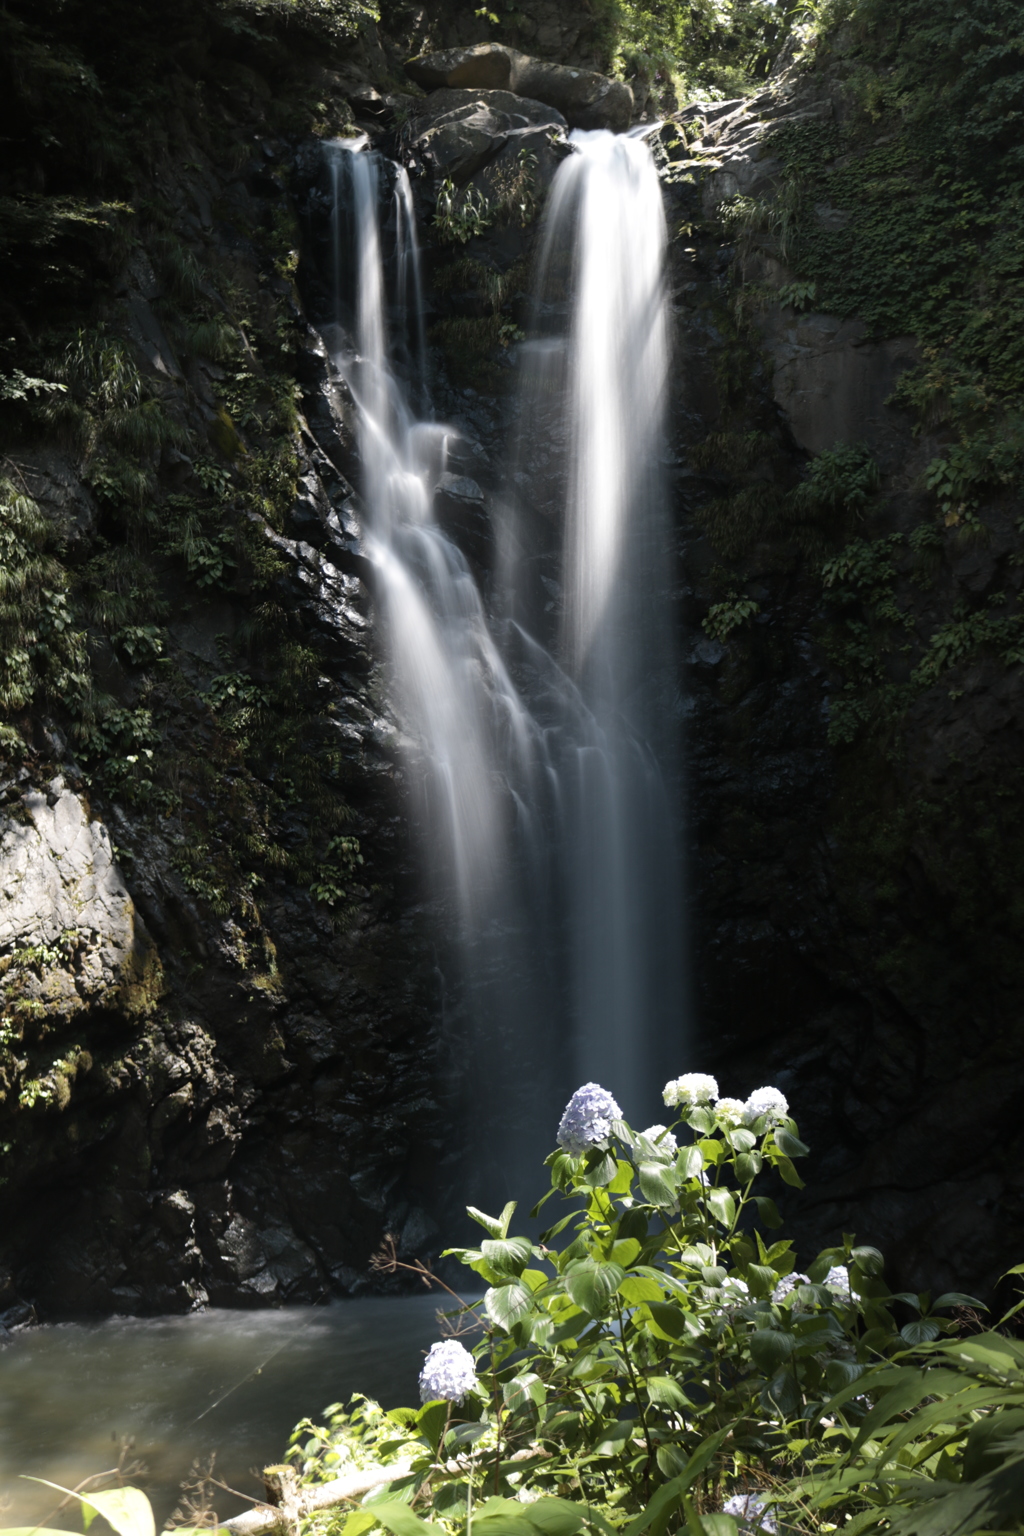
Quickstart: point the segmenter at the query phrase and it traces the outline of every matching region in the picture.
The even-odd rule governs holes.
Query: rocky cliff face
[[[8,1304],[18,1291],[48,1316],[306,1300],[367,1284],[368,1255],[393,1230],[407,1253],[430,1252],[452,1193],[458,1133],[444,1128],[457,1076],[438,1023],[451,1010],[442,914],[424,905],[414,870],[394,720],[374,643],[348,402],[312,326],[329,312],[317,251],[317,136],[357,126],[410,165],[424,230],[437,408],[464,436],[440,501],[485,582],[491,558],[490,495],[500,487],[515,338],[524,319],[537,212],[565,145],[561,111],[475,77],[422,94],[372,31],[334,55],[214,29],[185,51],[153,118],[152,160],[126,189],[149,214],[119,243],[114,212],[88,257],[100,298],[15,284],[21,352],[6,354],[5,501],[32,636],[7,645],[33,657],[35,683],[7,671],[0,879],[4,1261]],[[954,463],[953,430],[905,386],[928,366],[928,338],[867,311],[824,305],[813,254],[831,241],[837,262],[866,210],[820,183],[883,154],[886,124],[866,126],[854,92],[855,48],[845,45],[742,102],[689,103],[655,137],[671,227],[679,631],[696,1002],[689,1061],[739,1092],[769,1080],[784,1088],[817,1156],[795,1220],[808,1245],[849,1229],[889,1251],[903,1283],[985,1289],[1020,1252],[1021,1214],[1014,1159],[1021,995],[1017,869],[1024,699],[1012,604],[1021,583],[1019,511],[1012,477],[946,496],[932,466]],[[592,27],[528,6],[514,43],[576,70],[603,63]],[[480,43],[479,19],[443,12],[401,40],[412,51]],[[28,162],[6,203],[34,209],[30,179],[67,198],[54,168]]]

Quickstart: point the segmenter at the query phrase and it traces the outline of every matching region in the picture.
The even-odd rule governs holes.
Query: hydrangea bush
[[[738,1531],[837,1528],[809,1512],[840,1457],[829,1437],[844,1432],[853,1445],[872,1409],[871,1380],[893,1355],[940,1338],[955,1326],[940,1314],[970,1298],[890,1296],[879,1251],[848,1238],[799,1270],[771,1191],[776,1182],[802,1188],[795,1162],[807,1154],[782,1093],[766,1086],[742,1100],[720,1097],[714,1078],[692,1072],[667,1083],[663,1098],[678,1120],[633,1132],[609,1092],[591,1082],[574,1093],[557,1131],[558,1149],[547,1158],[552,1188],[531,1214],[535,1219],[552,1198],[566,1207],[539,1237],[513,1233],[514,1202],[497,1217],[469,1208],[484,1234],[479,1247],[451,1250],[483,1284],[485,1294],[448,1314],[460,1337],[434,1344],[419,1377],[425,1406],[386,1412],[364,1401],[349,1418],[338,1409],[329,1428],[301,1425],[292,1451],[308,1477],[328,1478],[345,1459],[404,1460],[413,1467],[345,1520],[343,1536],[360,1536],[377,1524],[396,1536],[431,1536],[440,1528],[457,1536],[571,1536],[585,1528],[596,1536],[689,1530],[695,1536],[734,1536]],[[843,1407],[837,1418],[829,1410],[839,1393]]]

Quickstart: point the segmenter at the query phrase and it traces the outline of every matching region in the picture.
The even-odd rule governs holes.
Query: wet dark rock
[[[629,85],[591,71],[534,58],[502,44],[486,43],[419,56],[406,64],[407,73],[419,84],[432,91],[447,87],[509,91],[556,108],[573,128],[624,130],[630,123],[635,105]]]

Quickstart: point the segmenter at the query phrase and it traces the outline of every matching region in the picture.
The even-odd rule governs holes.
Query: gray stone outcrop
[[[113,853],[109,832],[102,822],[91,819],[81,798],[56,777],[45,791],[32,788],[20,797],[19,816],[0,821],[0,954],[14,955],[27,950],[66,951],[60,963],[36,965],[31,976],[18,970],[19,992],[41,993],[49,1012],[68,1013],[119,988],[132,968],[137,942],[135,911]]]
[[[415,111],[415,134],[409,147],[432,168],[438,180],[449,178],[458,185],[464,184],[511,144],[515,154],[525,149],[537,153],[552,130],[563,136],[567,126],[565,117],[552,107],[505,90],[446,88],[434,91],[425,101],[417,103]]]
[[[469,47],[451,48],[410,59],[405,68],[412,79],[429,91],[447,87],[509,91],[555,108],[573,128],[621,131],[629,126],[634,110],[634,99],[629,85],[590,70],[539,60],[500,43],[484,43]]]

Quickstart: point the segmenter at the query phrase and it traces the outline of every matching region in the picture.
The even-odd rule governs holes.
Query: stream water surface
[[[390,1407],[418,1402],[417,1379],[425,1351],[438,1335],[438,1296],[425,1294],[406,1298],[341,1300],[329,1306],[258,1312],[214,1310],[193,1316],[110,1320],[93,1325],[71,1324],[40,1327],[19,1333],[0,1357],[0,1482],[4,1503],[0,1525],[29,1527],[48,1518],[59,1496],[23,1478],[25,1473],[69,1486],[117,1464],[120,1443],[132,1439],[130,1458],[144,1463],[145,1471],[131,1479],[149,1493],[159,1523],[171,1514],[193,1461],[216,1453],[215,1473],[227,1484],[258,1497],[262,1487],[253,1471],[283,1458],[290,1431],[298,1420],[361,1391]],[[225,1494],[216,1511],[224,1519],[247,1506]],[[80,1519],[73,1513],[59,1523],[80,1531]]]

